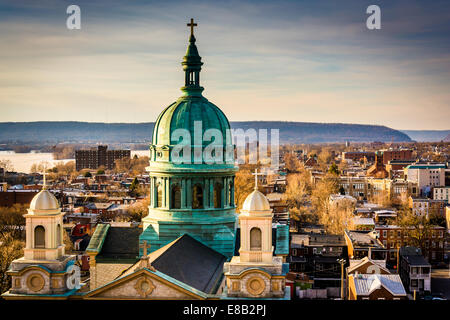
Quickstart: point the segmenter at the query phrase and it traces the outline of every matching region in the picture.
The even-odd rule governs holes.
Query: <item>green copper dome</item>
[[[188,130],[191,136],[192,146],[194,139],[194,128],[195,122],[200,122],[202,130],[202,137],[206,129],[218,129],[222,133],[223,141],[223,145],[232,144],[229,122],[224,113],[215,105],[202,96],[203,87],[200,86],[200,73],[202,64],[195,42],[195,36],[191,34],[187,50],[182,62],[183,69],[185,72],[185,86],[182,87],[183,96],[163,110],[156,121],[153,133],[152,144],[156,146],[170,145],[174,145],[178,143],[178,139],[175,141],[172,140],[172,133],[177,129],[184,129]],[[207,141],[203,145],[211,143]]]
[[[151,252],[161,248],[184,234],[188,234],[213,249],[229,257],[233,256],[235,249],[236,221],[234,187],[235,173],[238,169],[234,160],[234,146],[232,141],[229,122],[221,110],[202,96],[203,89],[200,85],[201,58],[198,53],[193,32],[194,22],[191,18],[191,32],[188,49],[181,63],[185,74],[185,85],[181,88],[183,95],[176,101],[163,110],[156,121],[151,144],[149,148],[150,153],[149,166],[145,169],[149,172],[150,196],[149,214],[142,219],[144,230],[140,237],[140,243],[151,243]]]
[[[172,104],[163,111],[158,118],[155,125],[152,142],[155,145],[173,145],[179,142],[171,139],[174,130],[179,129],[185,129],[189,131],[193,142],[194,134],[194,128],[195,122],[200,121],[203,135],[206,129],[217,129],[221,131],[224,140],[222,145],[226,145],[228,138],[228,143],[231,143],[230,130],[229,122],[223,112],[216,106],[203,97],[188,97],[181,98]]]

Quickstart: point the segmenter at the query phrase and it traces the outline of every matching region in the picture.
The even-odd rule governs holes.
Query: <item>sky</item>
[[[184,79],[181,64],[188,43],[189,29],[185,24],[193,17],[198,24],[195,30],[198,49],[204,63],[201,75],[204,96],[223,110],[230,121],[282,120],[286,121],[376,124],[402,130],[445,130],[450,128],[450,1],[377,1],[373,0],[249,1],[138,1],[134,0],[88,1],[70,0],[12,1],[0,0],[0,121],[77,121],[100,122],[154,122],[162,110],[180,96]],[[381,10],[381,30],[369,30],[366,26],[367,6],[377,4]],[[66,26],[67,8],[72,3],[81,8],[81,29],[69,30]]]

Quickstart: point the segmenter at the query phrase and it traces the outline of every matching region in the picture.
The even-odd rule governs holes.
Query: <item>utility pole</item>
[[[344,300],[344,265],[346,261],[345,259],[338,259],[337,261],[340,263],[341,267],[341,299]]]

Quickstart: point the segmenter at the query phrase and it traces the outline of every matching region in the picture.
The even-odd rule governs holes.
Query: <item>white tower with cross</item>
[[[65,246],[63,240],[63,214],[58,201],[54,195],[47,189],[46,180],[46,168],[44,168],[43,178],[44,182],[42,189],[32,200],[28,212],[25,216],[26,220],[26,246],[24,250],[25,258],[32,260],[56,260],[65,254]]]
[[[30,204],[28,211],[24,216],[26,220],[26,244],[24,250],[24,257],[14,260],[11,264],[8,273],[12,278],[12,286],[9,293],[14,294],[37,294],[35,295],[61,294],[71,290],[67,285],[67,281],[74,271],[72,266],[77,258],[73,255],[66,255],[63,233],[63,213],[55,196],[47,189],[46,180],[46,171],[44,168],[44,183],[41,191],[35,195]]]
[[[284,297],[285,293],[285,277],[283,273],[283,262],[281,257],[273,257],[274,248],[272,244],[272,224],[273,214],[268,201],[264,194],[258,191],[258,175],[262,175],[255,170],[255,186],[254,191],[247,196],[239,215],[240,231],[240,243],[239,256],[234,256],[230,262],[225,264],[224,268],[227,286],[226,293],[228,297],[278,298]]]
[[[241,246],[239,250],[241,262],[271,262],[273,257],[272,234],[272,224],[273,214],[268,201],[264,194],[258,191],[258,175],[262,175],[256,168],[254,174],[255,176],[255,184],[254,191],[247,196],[239,215]]]

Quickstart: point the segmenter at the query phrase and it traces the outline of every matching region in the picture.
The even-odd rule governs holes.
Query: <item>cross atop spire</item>
[[[46,163],[44,163],[43,168],[43,185],[42,189],[45,190],[46,188],[46,167],[47,167]]]
[[[185,72],[185,85],[181,88],[184,93],[188,96],[192,95],[200,96],[203,89],[200,85],[200,73],[202,64],[201,58],[198,52],[196,44],[195,45],[196,40],[194,36],[194,28],[197,24],[192,17],[187,25],[191,29],[191,33],[189,39],[189,44],[185,55],[182,62],[183,69]]]
[[[254,189],[257,190],[258,188],[258,175],[265,175],[262,173],[258,173],[258,169],[255,169],[255,172],[251,174],[255,176],[255,185]]]
[[[196,23],[194,23],[194,19],[192,17],[190,20],[190,23],[187,24],[188,28],[189,26],[191,30],[191,36],[195,35],[194,34],[194,27],[199,25]]]

